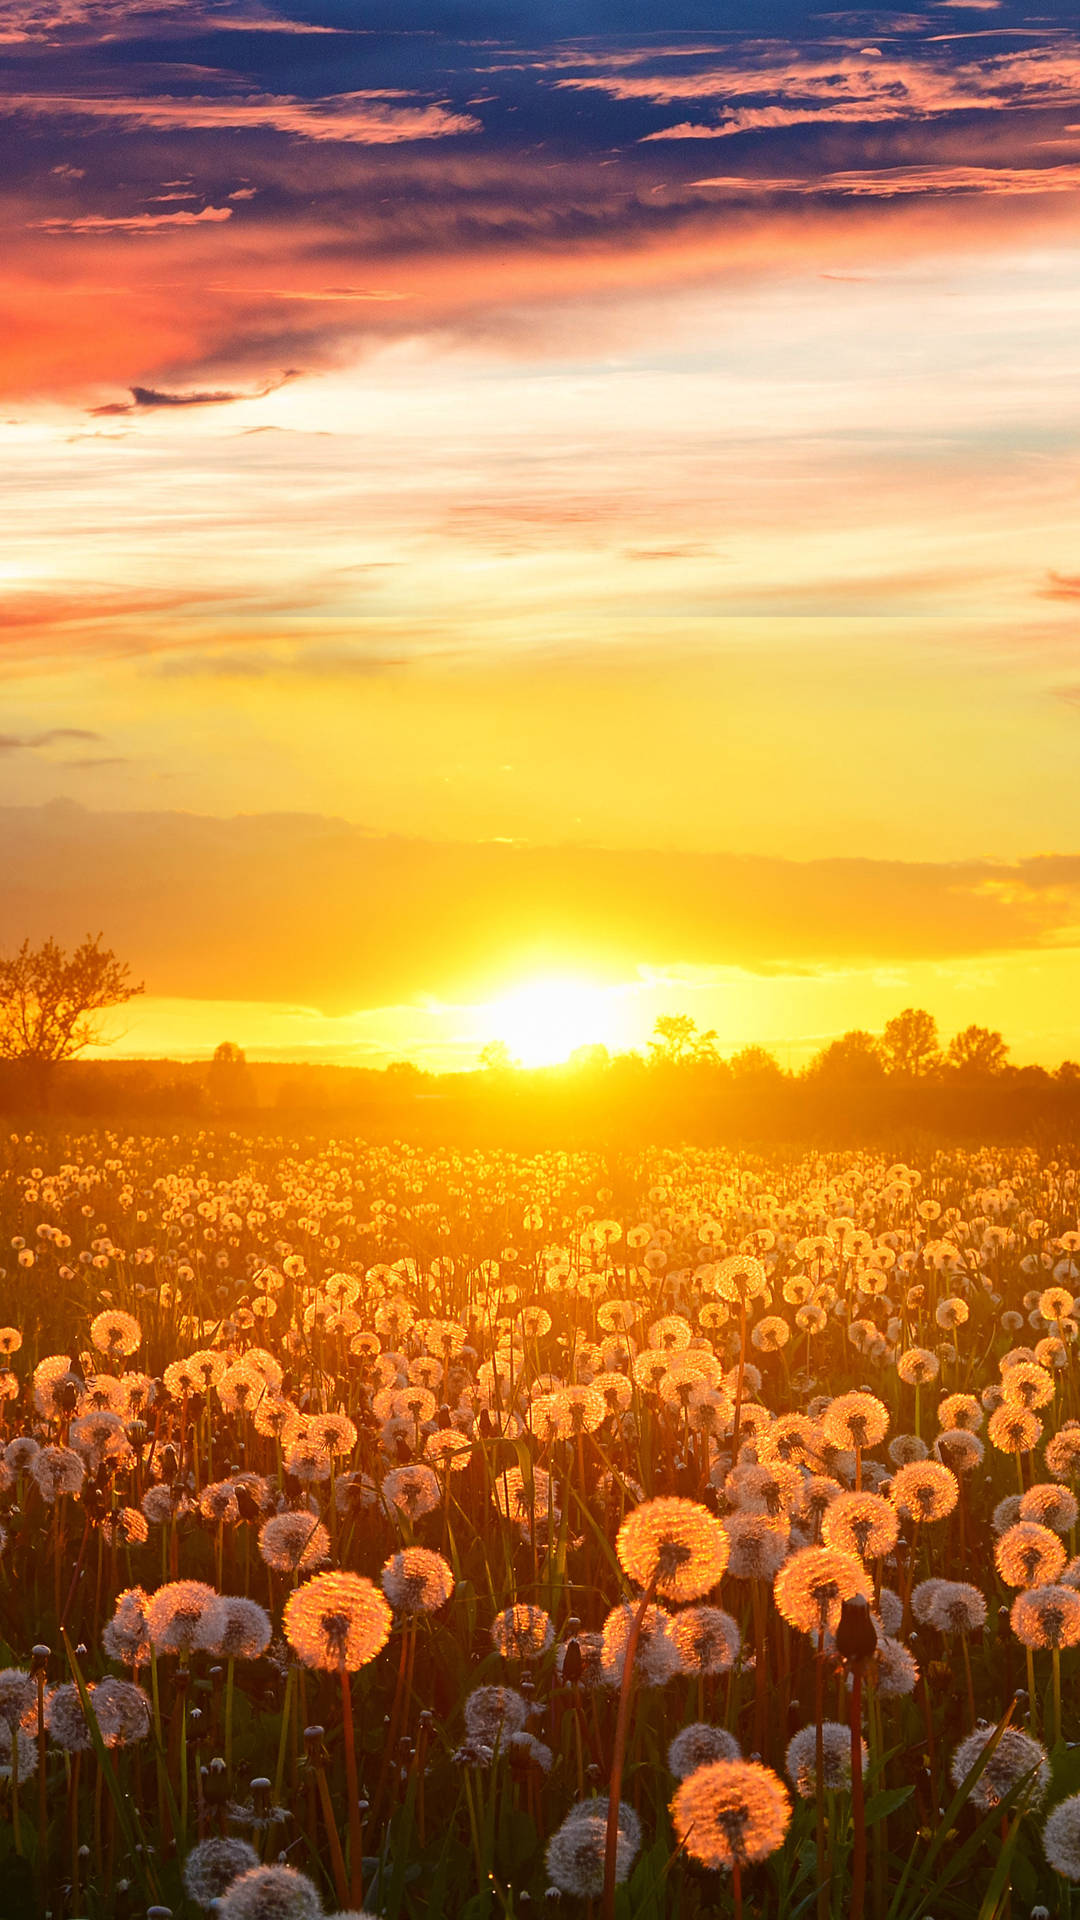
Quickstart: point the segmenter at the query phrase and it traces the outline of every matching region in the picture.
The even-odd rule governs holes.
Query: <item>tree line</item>
[[[802,1071],[805,1077],[827,1083],[871,1085],[890,1076],[908,1080],[949,1077],[967,1081],[985,1080],[1002,1074],[1008,1067],[1009,1049],[1000,1031],[972,1023],[942,1045],[935,1017],[925,1009],[908,1007],[889,1020],[880,1035],[854,1028],[823,1046]],[[745,1048],[726,1059],[720,1054],[716,1030],[701,1031],[692,1017],[682,1014],[658,1016],[648,1047],[652,1063],[667,1067],[689,1066],[725,1068],[737,1075],[783,1072],[774,1055],[758,1045]]]
[[[582,1135],[700,1140],[868,1137],[912,1129],[961,1137],[1080,1136],[1080,1065],[1068,1059],[1055,1069],[1013,1065],[1002,1033],[973,1023],[944,1041],[930,1011],[909,1006],[887,1021],[880,1035],[855,1028],[828,1042],[798,1071],[785,1070],[767,1048],[751,1044],[724,1056],[716,1033],[682,1013],[659,1016],[646,1050],[610,1055],[602,1045],[582,1048],[562,1067],[522,1070],[501,1042],[483,1049],[478,1070],[434,1074],[400,1060],[382,1068],[252,1062],[231,1042],[222,1042],[209,1062],[80,1062],[78,1056],[106,1038],[105,1016],[145,990],[98,934],[66,953],[53,939],[0,960],[0,1108],[12,1114],[38,1107],[96,1116],[128,1112],[199,1120],[268,1112],[339,1116],[359,1129],[389,1127],[479,1138],[548,1133],[554,1139]]]

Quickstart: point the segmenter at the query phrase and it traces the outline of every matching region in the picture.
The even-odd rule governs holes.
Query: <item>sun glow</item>
[[[612,1048],[625,1044],[618,989],[598,987],[572,978],[545,977],[526,983],[482,1009],[483,1039],[503,1042],[516,1061],[526,1068],[560,1064],[580,1047],[601,1044]]]

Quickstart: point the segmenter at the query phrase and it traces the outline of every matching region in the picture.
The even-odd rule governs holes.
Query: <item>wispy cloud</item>
[[[231,3],[200,5],[197,0],[6,0],[0,43],[79,41],[169,34],[217,31],[314,36],[341,33],[344,29],[275,15],[258,4]]]
[[[254,390],[210,390],[172,391],[135,385],[130,388],[131,401],[102,404],[88,410],[93,417],[111,417],[139,411],[179,409],[224,405],[266,398],[300,375],[298,369],[288,369],[278,378]]]
[[[52,216],[26,223],[31,227],[54,233],[125,233],[134,235],[188,227],[220,224],[232,218],[233,208],[209,206],[198,212],[187,210],[154,214],[143,212],[121,215],[83,214],[66,217]]]
[[[259,93],[231,93],[223,97],[204,95],[102,96],[87,94],[9,94],[0,101],[0,114],[52,120],[86,119],[122,128],[172,132],[271,131],[310,141],[380,146],[479,133],[483,125],[474,115],[457,112],[441,102],[414,102],[407,90],[369,89],[305,100],[294,96]]]
[[[61,727],[49,729],[35,734],[0,734],[0,754],[24,751],[36,751],[59,743],[72,742],[90,742],[99,740],[101,736],[94,731],[78,728]]]
[[[1042,598],[1070,602],[1080,602],[1080,574],[1072,575],[1050,570],[1045,583],[1039,591]]]
[[[900,166],[830,172],[814,178],[729,175],[700,178],[693,185],[740,195],[796,194],[811,197],[833,195],[887,200],[912,195],[970,195],[1021,196],[1074,193],[1080,188],[1080,163],[1038,167],[996,167],[956,164]]]
[[[296,678],[313,680],[364,679],[408,666],[410,656],[354,646],[320,646],[273,648],[255,645],[242,649],[233,648],[203,653],[184,652],[164,655],[154,663],[154,672],[166,679],[274,680]]]
[[[733,133],[815,123],[871,123],[929,119],[964,112],[1068,106],[1080,99],[1080,40],[1054,40],[1041,44],[1033,33],[1034,45],[991,52],[978,59],[953,59],[932,40],[912,52],[848,44],[805,50],[779,42],[763,41],[748,49],[750,58],[694,66],[680,72],[663,65],[652,71],[602,70],[602,62],[587,72],[560,76],[551,83],[560,90],[604,92],[614,100],[663,106],[686,101],[714,101],[725,131]]]

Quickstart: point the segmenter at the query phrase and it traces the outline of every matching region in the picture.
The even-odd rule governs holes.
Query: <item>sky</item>
[[[148,988],[112,1026],[115,1052],[198,1054],[229,1038],[253,1054],[467,1066],[491,1037],[536,1060],[587,1042],[641,1046],[660,1012],[688,1011],[729,1050],[760,1041],[796,1066],[836,1034],[926,1004],[947,1034],[975,1019],[1002,1028],[1018,1061],[1080,1057],[1080,558],[1076,467],[1080,410],[1080,33],[1074,8],[946,1],[903,13],[771,3],[279,0],[3,0],[0,45],[0,944],[102,930]]]

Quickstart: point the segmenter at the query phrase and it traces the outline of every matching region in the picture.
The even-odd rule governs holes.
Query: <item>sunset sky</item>
[[[640,0],[286,0],[6,1],[0,9],[0,619],[0,942],[101,930],[148,986],[114,1026],[121,1052],[195,1054],[228,1037],[257,1053],[471,1065],[490,1037],[534,1058],[590,1040],[640,1046],[659,1012],[687,1010],[729,1050],[760,1040],[794,1066],[848,1026],[876,1026],[911,1001],[932,1008],[946,1034],[974,1019],[1003,1028],[1018,1060],[1080,1057],[1080,44],[1076,9],[948,0],[908,12],[815,10],[786,0],[647,6]]]

